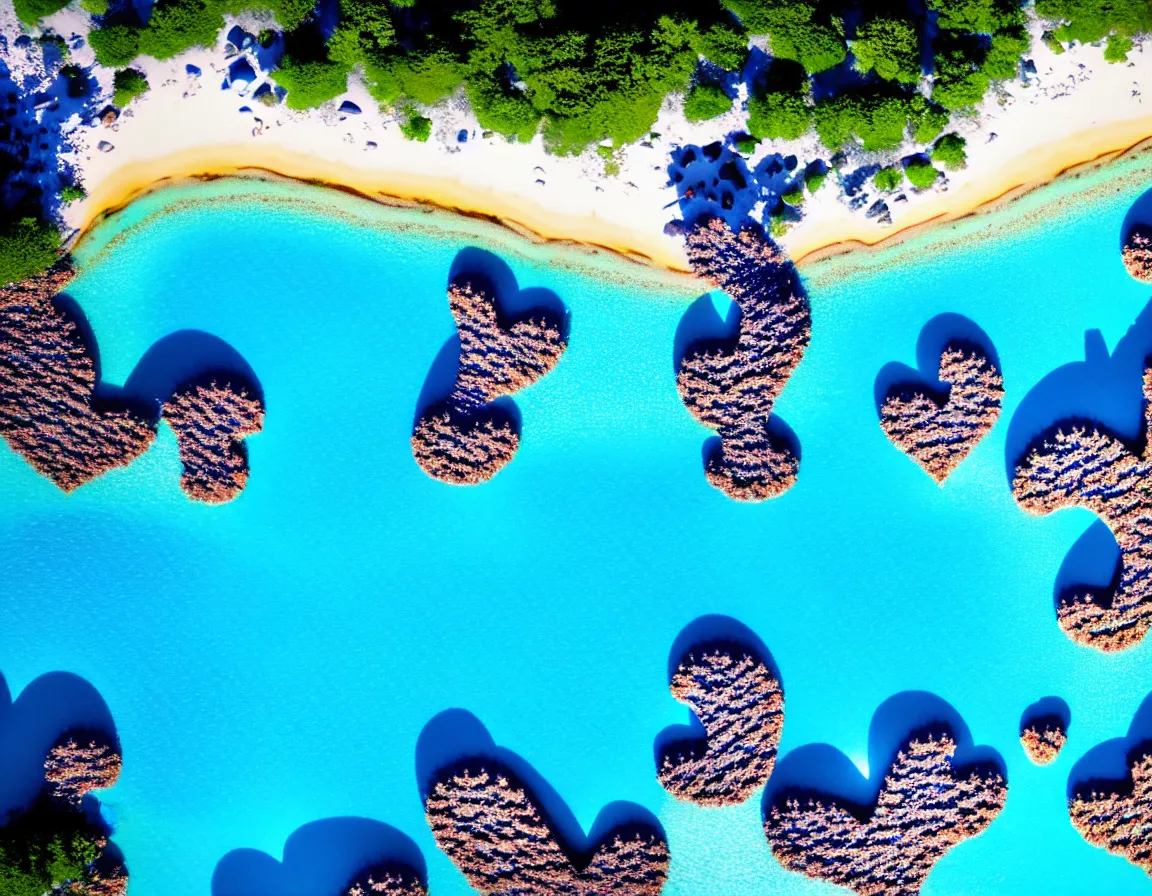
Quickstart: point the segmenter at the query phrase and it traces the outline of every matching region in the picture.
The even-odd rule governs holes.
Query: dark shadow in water
[[[690,654],[713,648],[726,648],[736,655],[746,653],[766,666],[783,688],[779,670],[766,645],[752,630],[733,618],[721,615],[707,615],[698,618],[685,627],[675,640],[668,659],[667,674],[670,683],[681,664]],[[689,708],[687,724],[669,726],[658,734],[654,746],[654,757],[657,769],[662,767],[665,756],[701,751],[706,748],[705,731],[696,715]]]
[[[674,373],[678,373],[683,359],[690,348],[709,346],[721,348],[730,353],[735,348],[742,313],[738,305],[725,297],[729,304],[724,318],[718,312],[711,294],[705,294],[694,301],[685,312],[678,323],[674,340]]]
[[[831,799],[864,822],[871,816],[884,781],[899,751],[911,740],[919,736],[949,734],[958,746],[952,764],[961,774],[974,771],[984,774],[995,773],[1007,780],[1005,766],[999,754],[990,747],[974,747],[969,729],[957,711],[943,699],[928,692],[906,691],[889,698],[877,710],[870,725],[868,759],[869,777],[865,778],[848,756],[829,744],[810,744],[793,750],[777,762],[766,789],[762,807],[764,815],[791,799]]]
[[[1057,574],[1053,595],[1054,604],[1057,608],[1076,596],[1089,596],[1100,605],[1108,606],[1119,585],[1122,572],[1122,560],[1120,550],[1110,529],[1102,520],[1096,519],[1077,540],[1066,555]]]
[[[450,267],[449,286],[470,282],[495,298],[498,322],[504,329],[526,319],[544,320],[557,328],[566,340],[570,324],[568,311],[560,298],[550,290],[539,288],[519,289],[515,276],[510,267],[493,252],[469,246],[458,253]],[[449,407],[454,394],[460,365],[461,344],[458,328],[438,352],[421,387],[413,417],[413,427],[426,415],[439,407]],[[497,422],[511,422],[515,433],[520,434],[520,412],[509,395],[488,404],[487,409]]]
[[[108,706],[90,683],[71,673],[60,671],[42,675],[27,685],[16,700],[12,702],[6,682],[0,675],[0,819],[8,811],[25,808],[41,793],[45,785],[44,763],[51,748],[65,735],[84,731],[101,735],[119,750],[115,726]]]
[[[1133,228],[1138,225],[1152,226],[1152,190],[1148,190],[1135,201],[1126,214],[1119,235],[1119,244],[1122,248]]]
[[[437,783],[463,770],[477,771],[481,766],[505,775],[527,792],[562,849],[576,868],[583,869],[597,847],[614,834],[654,833],[665,839],[662,827],[652,814],[636,804],[620,801],[607,804],[597,816],[587,836],[563,799],[533,767],[517,754],[496,744],[485,727],[473,714],[461,709],[449,709],[438,714],[422,730],[416,746],[416,776],[422,803]]]
[[[1152,751],[1152,693],[1139,706],[1125,736],[1108,740],[1092,748],[1073,765],[1067,783],[1067,794],[1070,799],[1079,793],[1108,792],[1131,793],[1132,787],[1130,772],[1130,764]]]
[[[357,878],[370,869],[389,869],[426,882],[427,874],[423,857],[413,841],[395,828],[375,820],[353,817],[337,817],[310,822],[295,830],[285,842],[282,862],[259,850],[243,848],[230,851],[218,862],[211,880],[211,896],[344,896]]]
[[[193,383],[205,383],[213,379],[220,384],[227,382],[247,389],[250,395],[264,401],[263,390],[255,373],[244,358],[230,345],[218,337],[202,331],[189,329],[174,332],[156,341],[139,360],[125,382],[124,391],[133,398],[158,406],[167,401],[180,387]]]
[[[990,338],[977,324],[968,318],[954,313],[943,313],[929,320],[920,331],[916,347],[917,370],[903,363],[892,362],[882,367],[876,378],[874,386],[874,401],[878,416],[884,402],[891,394],[907,390],[923,390],[942,406],[947,400],[949,387],[938,379],[941,352],[951,341],[977,348],[1002,372],[998,355]]]
[[[1063,731],[1067,733],[1071,720],[1071,712],[1069,706],[1062,698],[1053,696],[1043,698],[1028,706],[1022,714],[1020,722],[1020,734],[1029,727],[1035,726],[1042,731],[1047,727],[1052,727],[1054,722]]]

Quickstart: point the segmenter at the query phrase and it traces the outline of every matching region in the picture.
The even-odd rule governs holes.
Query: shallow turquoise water
[[[1123,736],[1152,685],[1151,642],[1114,657],[1076,647],[1055,626],[1053,584],[1066,553],[1094,519],[1082,510],[1030,519],[1012,503],[1004,465],[1012,414],[1031,389],[1057,367],[1084,359],[1086,330],[1114,348],[1152,296],[1124,274],[1117,251],[1121,221],[1145,186],[1132,164],[1111,174],[1113,189],[1079,192],[1097,181],[1061,186],[1068,201],[1012,224],[1013,239],[958,239],[891,253],[848,277],[832,262],[809,269],[814,342],[776,408],[801,441],[800,482],[779,500],[740,506],[706,485],[700,463],[705,436],[676,398],[672,357],[675,333],[694,288],[626,265],[533,248],[482,226],[290,188],[220,182],[149,197],[105,225],[78,255],[84,272],[72,291],[99,339],[104,380],[121,384],[153,341],[185,327],[212,332],[240,351],[260,377],[268,406],[266,430],[249,441],[252,481],[238,501],[215,509],[191,504],[180,493],[175,440],[165,428],[146,457],[65,497],[9,450],[0,451],[0,668],[14,696],[40,673],[64,669],[88,679],[109,705],[124,748],[124,777],[103,799],[130,867],[132,896],[209,893],[215,867],[230,850],[253,847],[279,859],[293,830],[334,815],[378,819],[413,839],[425,857],[433,896],[470,892],[428,834],[415,777],[416,742],[427,722],[446,709],[463,708],[546,778],[587,831],[604,805],[630,799],[660,818],[674,858],[667,895],[838,892],[780,869],[761,835],[759,797],[734,810],[705,810],[673,802],[654,779],[653,738],[688,715],[667,693],[667,656],[680,629],[704,613],[732,615],[763,638],[782,674],[787,704],[781,755],[809,743],[831,743],[867,771],[869,723],[880,704],[905,690],[929,691],[965,719],[975,743],[997,749],[1009,774],[1008,806],[986,833],[949,853],[928,880],[924,894],[1141,893],[1149,887],[1143,872],[1083,842],[1069,824],[1064,801],[1073,764],[1099,742]],[[511,465],[484,487],[456,489],[426,478],[407,445],[418,395],[431,362],[454,330],[443,291],[454,256],[468,245],[490,248],[513,268],[521,287],[552,288],[571,311],[570,348],[555,371],[516,399],[523,416],[523,446]],[[877,423],[873,380],[888,362],[914,363],[920,327],[945,311],[968,316],[988,333],[1002,361],[1007,391],[1001,421],[941,489],[886,441]],[[1054,767],[1033,768],[1016,741],[1025,706],[1054,693],[1072,707],[1070,741]],[[1139,366],[1114,383],[1115,425],[1139,430]],[[279,884],[282,896],[321,896],[300,870]],[[136,221],[113,249],[101,244]],[[1095,400],[1090,385],[1067,400]]]

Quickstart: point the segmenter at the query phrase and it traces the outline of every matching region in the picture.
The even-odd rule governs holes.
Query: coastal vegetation
[[[25,280],[41,273],[56,262],[61,244],[60,234],[54,225],[37,217],[22,217],[0,226],[0,286]]]
[[[145,75],[137,69],[132,68],[118,70],[115,74],[113,81],[113,104],[118,107],[123,107],[127,105],[134,99],[148,91],[149,84]]]

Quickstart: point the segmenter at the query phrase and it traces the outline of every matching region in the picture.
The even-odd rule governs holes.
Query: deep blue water
[[[925,714],[955,711],[977,744],[997,751],[1010,780],[1007,807],[986,833],[953,850],[929,877],[924,894],[1146,893],[1145,874],[1081,840],[1067,819],[1068,783],[1087,769],[1123,774],[1123,743],[1073,768],[1098,743],[1124,737],[1152,686],[1149,642],[1115,657],[1076,647],[1055,625],[1053,591],[1068,552],[1094,521],[1085,510],[1031,519],[1011,501],[1006,462],[1037,427],[1076,411],[1133,434],[1140,430],[1140,369],[1152,332],[1146,319],[1125,338],[1152,295],[1123,272],[1117,247],[1124,215],[1146,187],[1133,164],[1112,172],[1109,190],[1065,185],[1060,207],[1031,200],[1031,218],[1012,211],[877,257],[850,274],[836,261],[806,269],[814,316],[812,345],[776,407],[802,445],[800,482],[776,501],[741,506],[707,485],[701,470],[704,431],[677,400],[672,360],[678,324],[699,289],[625,264],[530,246],[485,226],[294,188],[220,182],[149,196],[103,226],[77,255],[83,273],[71,291],[99,339],[103,380],[118,385],[156,340],[183,329],[213,333],[242,355],[259,377],[267,402],[266,430],[249,440],[252,479],[239,500],[220,508],[192,504],[181,494],[175,440],[166,427],[147,456],[66,496],[5,447],[0,453],[0,668],[13,698],[41,674],[63,670],[84,679],[106,704],[123,744],[124,776],[102,798],[130,867],[132,896],[333,896],[357,861],[388,847],[422,854],[433,896],[470,892],[428,833],[417,783],[418,742],[426,725],[445,710],[464,710],[548,782],[585,832],[614,801],[634,801],[665,827],[674,860],[667,895],[837,893],[778,867],[760,830],[760,797],[736,809],[708,810],[674,802],[655,782],[653,739],[689,714],[667,694],[668,655],[681,629],[704,614],[728,614],[753,630],[771,650],[787,694],[781,767],[819,786],[834,767],[803,769],[786,755],[806,745],[828,743],[867,773],[871,746]],[[454,331],[444,291],[452,261],[467,246],[489,250],[509,265],[521,286],[550,288],[570,311],[569,349],[554,372],[517,397],[524,432],[520,454],[488,485],[459,489],[428,479],[413,462],[407,439],[431,362]],[[942,488],[889,444],[877,424],[875,378],[892,361],[915,365],[921,328],[943,313],[965,316],[989,335],[1003,366],[1006,394],[1002,419]],[[1022,710],[1052,694],[1071,707],[1070,742],[1053,767],[1033,768],[1016,740]],[[26,705],[101,707],[60,676],[35,685]],[[1095,529],[1070,562],[1106,580],[1116,551]]]

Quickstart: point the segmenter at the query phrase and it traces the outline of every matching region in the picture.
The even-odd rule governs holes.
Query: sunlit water
[[[689,716],[667,693],[667,658],[679,631],[702,614],[729,614],[756,632],[772,652],[787,693],[781,756],[805,744],[830,743],[868,773],[869,724],[883,702],[909,689],[930,692],[955,708],[977,743],[1000,753],[1010,782],[1007,806],[993,826],[940,861],[924,894],[1144,893],[1144,872],[1083,842],[1064,808],[1073,764],[1098,743],[1123,736],[1152,685],[1152,643],[1109,657],[1073,645],[1056,626],[1052,590],[1066,553],[1094,520],[1085,510],[1031,519],[1012,502],[1004,458],[1015,409],[1048,373],[1085,357],[1085,331],[1096,330],[1112,350],[1152,296],[1123,272],[1118,249],[1123,218],[1147,182],[1137,162],[1028,200],[1020,208],[873,258],[853,273],[836,261],[806,269],[814,316],[812,345],[776,407],[802,445],[800,482],[779,500],[741,506],[707,485],[700,466],[704,431],[677,400],[673,361],[676,327],[699,289],[632,265],[531,246],[485,225],[375,206],[305,188],[221,182],[152,195],[102,226],[77,255],[83,273],[72,290],[98,337],[104,381],[122,384],[152,342],[179,329],[205,330],[229,342],[260,376],[268,409],[265,431],[249,440],[252,479],[240,499],[223,507],[196,506],[181,494],[175,439],[165,427],[145,458],[66,497],[6,448],[0,452],[0,667],[14,696],[40,673],[66,669],[88,680],[108,703],[124,747],[124,777],[103,799],[131,871],[131,896],[206,894],[226,853],[252,847],[280,860],[293,830],[341,815],[380,820],[413,840],[423,855],[433,896],[471,892],[428,833],[416,778],[417,738],[444,709],[465,709],[547,780],[587,832],[604,806],[625,799],[647,808],[666,829],[673,860],[667,895],[835,893],[835,889],[782,870],[762,835],[760,797],[727,811],[677,804],[656,783],[652,743],[661,730]],[[516,459],[488,485],[456,489],[425,477],[407,443],[429,365],[454,331],[444,290],[455,255],[469,245],[489,249],[511,266],[521,286],[551,288],[570,310],[570,348],[555,371],[519,397],[524,439]],[[1002,362],[1007,392],[1001,421],[942,488],[887,442],[876,420],[875,376],[890,361],[914,364],[921,327],[942,312],[966,316],[986,331]],[[217,874],[216,896],[242,865],[266,883],[245,895],[336,896],[353,829],[371,842],[381,828],[331,825],[293,856],[282,879],[248,853]],[[1059,389],[1061,411],[1110,402],[1107,420],[1132,435],[1140,430],[1139,361],[1112,370],[1096,340],[1096,370]],[[1061,695],[1072,709],[1070,742],[1054,767],[1033,768],[1016,740],[1022,710],[1045,695]],[[1106,544],[1092,556],[1107,577]]]

